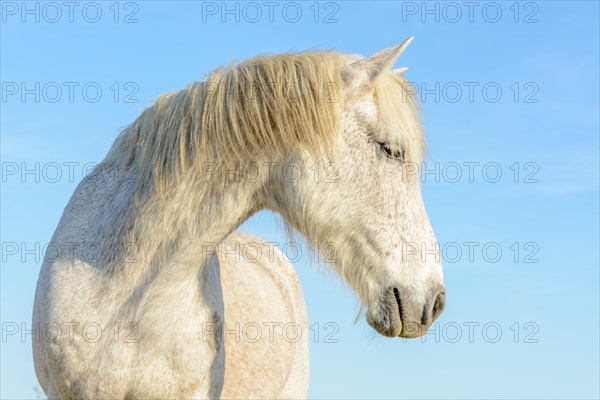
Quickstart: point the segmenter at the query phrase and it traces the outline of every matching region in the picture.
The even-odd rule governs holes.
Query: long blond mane
[[[201,163],[209,161],[224,166],[229,166],[241,161],[303,149],[315,152],[330,148],[338,132],[339,120],[339,104],[344,89],[354,77],[348,67],[349,56],[332,51],[292,53],[272,56],[257,56],[239,64],[216,69],[202,82],[194,82],[178,93],[164,94],[118,137],[101,166],[115,164],[134,165],[138,170],[138,189],[153,188],[162,193],[171,185],[177,182]],[[409,150],[417,159],[424,150],[417,102],[407,81],[391,71],[384,71],[372,84],[373,94],[378,104],[383,122],[390,131],[407,131],[413,134]]]

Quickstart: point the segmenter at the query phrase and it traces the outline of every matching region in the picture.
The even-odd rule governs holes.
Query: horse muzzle
[[[367,314],[367,323],[381,335],[388,337],[396,337],[413,338],[421,336],[426,332],[429,327],[439,316],[442,312],[445,306],[445,287],[438,287],[429,294],[425,301],[420,300],[413,289],[400,285],[395,285],[385,290],[378,304],[373,310],[370,308]]]

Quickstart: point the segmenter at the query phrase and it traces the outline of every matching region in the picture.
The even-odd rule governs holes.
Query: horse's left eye
[[[403,161],[404,158],[404,154],[403,149],[399,148],[395,148],[386,143],[378,142],[379,145],[381,149],[389,159],[400,161]]]

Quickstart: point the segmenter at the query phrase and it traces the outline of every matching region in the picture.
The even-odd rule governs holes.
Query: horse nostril
[[[403,312],[402,303],[400,297],[399,291],[398,289],[394,287],[393,290],[394,295],[397,303],[400,320],[403,321]]]
[[[445,307],[445,294],[446,293],[442,292],[437,295],[437,296],[435,300],[432,312],[432,322],[437,319],[444,309]]]

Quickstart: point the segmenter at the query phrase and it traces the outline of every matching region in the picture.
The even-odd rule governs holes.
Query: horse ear
[[[399,56],[406,48],[410,44],[414,38],[410,37],[401,44],[387,48],[353,63],[351,65],[352,68],[359,69],[366,71],[370,79],[372,80],[378,76],[383,71],[390,68]],[[407,69],[401,67],[398,71],[400,74]]]

